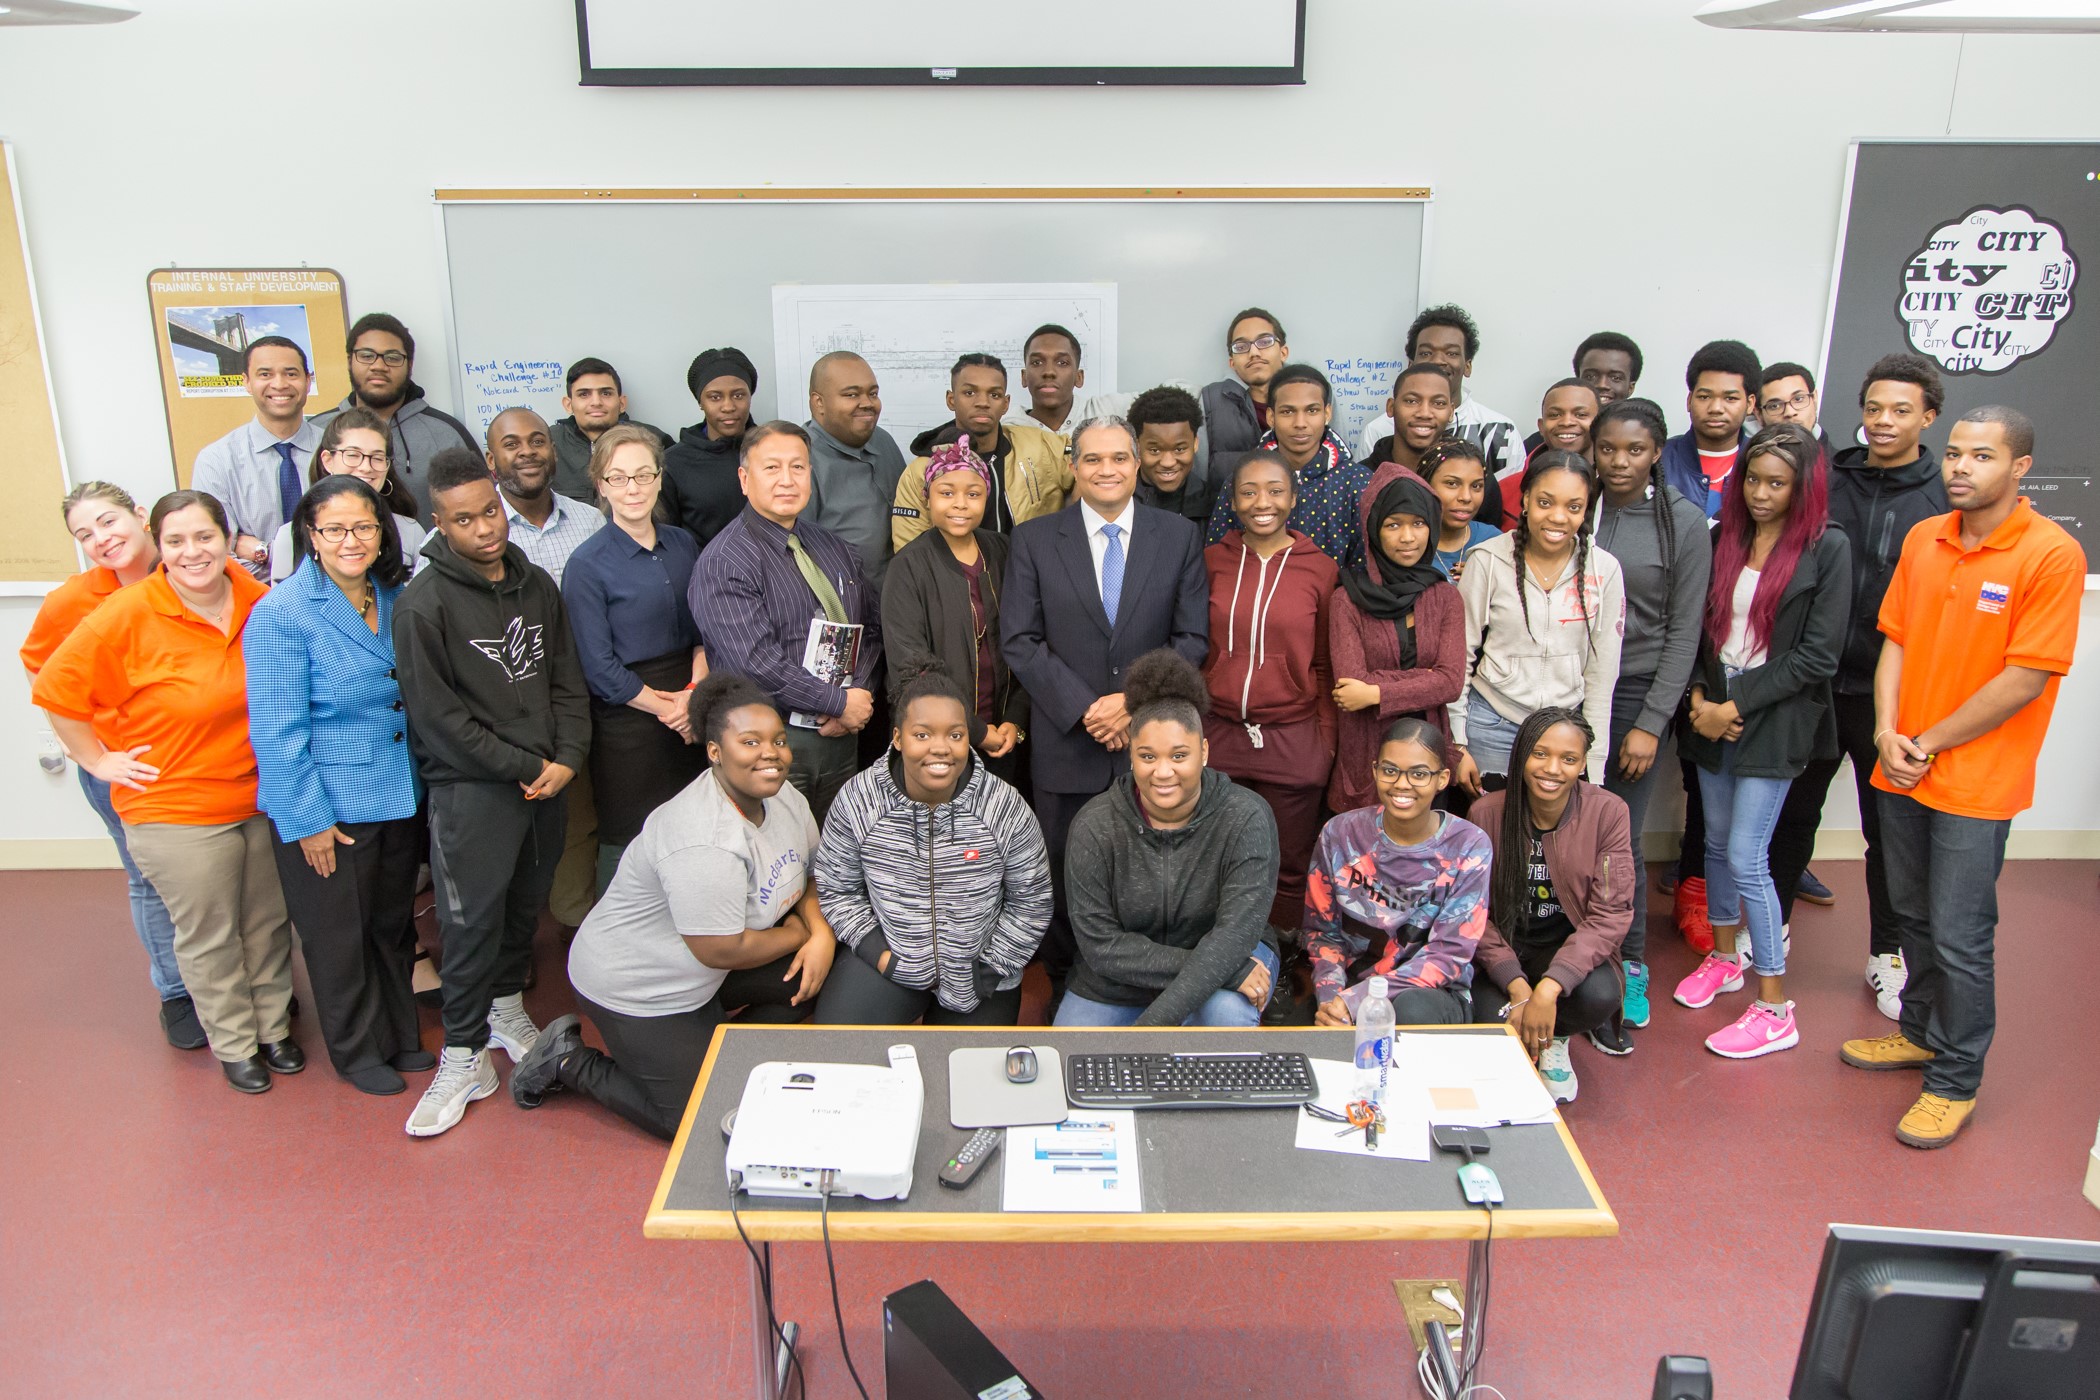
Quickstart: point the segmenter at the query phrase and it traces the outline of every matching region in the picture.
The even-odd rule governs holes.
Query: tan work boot
[[[1925,1092],[1900,1121],[1895,1130],[1897,1138],[1907,1145],[1922,1149],[1943,1147],[1953,1140],[1973,1114],[1976,1100],[1953,1100]]]
[[[1937,1058],[1933,1052],[1910,1041],[1900,1031],[1876,1038],[1847,1040],[1841,1047],[1841,1059],[1847,1064],[1861,1069],[1878,1070],[1917,1068]]]

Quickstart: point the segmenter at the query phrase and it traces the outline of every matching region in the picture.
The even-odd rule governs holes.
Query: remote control
[[[939,1179],[944,1186],[960,1189],[970,1182],[989,1158],[996,1153],[1001,1141],[1001,1130],[997,1128],[984,1128],[975,1133],[941,1169]]]

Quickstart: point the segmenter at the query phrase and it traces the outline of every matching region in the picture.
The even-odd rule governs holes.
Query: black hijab
[[[1366,523],[1366,568],[1345,571],[1341,579],[1350,599],[1365,615],[1394,622],[1402,668],[1413,667],[1417,658],[1414,630],[1408,623],[1421,593],[1445,579],[1435,565],[1435,549],[1441,526],[1441,503],[1427,485],[1410,473],[1401,473],[1380,489]],[[1414,566],[1403,566],[1383,553],[1381,541],[1382,523],[1395,514],[1413,515],[1426,520],[1430,534],[1421,559]],[[1374,560],[1383,581],[1369,572]]]

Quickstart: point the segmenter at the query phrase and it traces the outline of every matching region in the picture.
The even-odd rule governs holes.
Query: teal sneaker
[[[1572,1063],[1568,1037],[1555,1037],[1543,1048],[1538,1061],[1538,1073],[1556,1103],[1571,1103],[1577,1099],[1578,1083]]]
[[[1624,965],[1625,983],[1622,1018],[1627,1027],[1644,1028],[1649,1024],[1651,1013],[1648,993],[1650,977],[1648,968],[1643,963],[1629,962]]]

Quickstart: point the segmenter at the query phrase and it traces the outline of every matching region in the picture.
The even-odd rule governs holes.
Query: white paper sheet
[[[1555,1110],[1553,1099],[1517,1040],[1513,1036],[1478,1034],[1402,1034],[1396,1040],[1392,1077],[1394,1082],[1413,1086],[1425,1096],[1431,1124],[1485,1127],[1553,1121]]]
[[[881,426],[907,451],[914,435],[954,420],[945,400],[951,367],[961,353],[982,351],[996,355],[1006,367],[1013,412],[1030,406],[1021,382],[1023,341],[1038,325],[1061,324],[1080,339],[1085,382],[1075,396],[1079,402],[1117,388],[1117,286],[1113,283],[902,283],[898,284],[776,285],[773,289],[775,368],[781,403],[801,405],[812,363],[823,354],[844,349],[861,355],[876,372],[882,404]],[[799,409],[783,417],[801,418]]]
[[[1378,1136],[1375,1149],[1366,1146],[1363,1130],[1343,1130],[1343,1125],[1314,1116],[1303,1107],[1296,1111],[1296,1148],[1394,1160],[1429,1161],[1430,1145],[1427,1099],[1417,1089],[1389,1080],[1385,1108],[1386,1126]],[[1338,1113],[1357,1096],[1354,1066],[1349,1062],[1314,1058],[1310,1061],[1318,1087],[1317,1105]]]
[[[1132,1110],[1074,1110],[1064,1123],[1007,1128],[1003,1159],[1003,1210],[1010,1212],[1136,1212],[1142,1209],[1135,1114]]]

